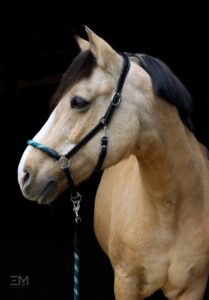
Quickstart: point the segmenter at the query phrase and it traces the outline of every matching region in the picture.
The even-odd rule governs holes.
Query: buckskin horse
[[[134,54],[118,53],[105,41],[86,27],[88,41],[77,36],[76,39],[81,50],[62,78],[54,97],[55,108],[45,124],[26,148],[18,167],[18,181],[23,194],[26,198],[41,204],[48,204],[67,188],[69,182],[76,186],[88,178],[98,168],[104,170],[95,200],[94,219],[95,232],[100,245],[110,259],[114,272],[114,291],[117,300],[142,300],[160,289],[169,300],[199,300],[203,298],[209,271],[209,162],[207,149],[197,141],[192,131],[190,118],[191,110],[191,98],[189,93],[180,81],[164,63],[158,59],[144,54]],[[60,168],[65,168],[65,173]]]

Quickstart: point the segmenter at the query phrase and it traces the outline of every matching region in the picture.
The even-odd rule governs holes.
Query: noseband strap
[[[103,134],[101,138],[101,148],[99,158],[95,170],[96,171],[100,170],[102,166],[107,153],[108,144],[107,127],[112,117],[114,112],[121,102],[122,98],[121,94],[123,89],[124,83],[130,67],[130,63],[127,54],[121,52],[121,56],[123,57],[123,66],[122,70],[117,86],[116,90],[112,98],[108,108],[105,114],[99,121],[97,125],[88,133],[82,138],[80,142],[73,147],[68,153],[64,155],[60,155],[57,151],[37,142],[33,140],[28,140],[27,143],[35,148],[39,149],[58,162],[59,167],[63,170],[66,176],[71,193],[75,191],[75,185],[72,178],[69,167],[71,158],[103,128]]]

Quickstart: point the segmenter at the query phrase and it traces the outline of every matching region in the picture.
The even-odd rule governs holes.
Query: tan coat
[[[209,167],[208,152],[196,139],[193,134],[181,121],[176,107],[157,97],[154,93],[151,78],[145,70],[132,61],[130,69],[124,85],[123,99],[108,128],[109,146],[104,165],[104,172],[96,195],[94,221],[96,235],[101,246],[109,257],[115,273],[115,296],[117,300],[142,300],[161,288],[169,300],[202,300],[209,271]],[[118,80],[122,66],[122,58],[102,39],[86,27],[89,42],[77,37],[77,40],[82,50],[90,49],[96,59],[96,65],[90,77],[78,81],[63,94],[57,106],[46,123],[34,138],[38,142],[55,149],[62,154],[66,153],[88,133],[106,111]],[[66,178],[55,162],[40,151],[28,146],[23,155],[18,168],[18,181],[25,197],[41,204],[51,203],[67,186]],[[95,168],[99,154],[100,134],[98,134],[74,156],[70,164],[71,172],[76,185],[88,178]],[[70,107],[70,101],[76,95],[89,102],[88,109],[82,112]]]

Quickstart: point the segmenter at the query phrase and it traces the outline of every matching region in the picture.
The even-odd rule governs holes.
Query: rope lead
[[[75,250],[74,252],[74,300],[78,300],[79,298],[79,276],[80,260],[79,255]]]
[[[75,223],[74,242],[74,300],[78,300],[79,298],[79,280],[80,262],[80,255],[79,236],[79,230],[81,219],[80,214],[79,216],[80,204],[82,197],[79,192],[75,192],[71,194],[71,201],[73,204],[73,211],[75,215]]]

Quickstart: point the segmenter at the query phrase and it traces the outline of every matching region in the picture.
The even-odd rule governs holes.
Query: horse
[[[34,137],[34,142],[30,142],[23,154],[18,167],[18,181],[22,192],[25,197],[40,204],[48,204],[55,200],[68,186],[70,182],[76,186],[89,178],[100,161],[100,169],[104,171],[96,193],[94,211],[94,227],[96,236],[102,248],[109,258],[114,271],[114,291],[116,300],[142,300],[152,295],[156,291],[160,289],[169,300],[198,300],[203,299],[209,272],[209,168],[208,151],[195,137],[192,129],[191,118],[192,101],[188,91],[167,65],[157,58],[144,54],[123,54],[116,51],[102,38],[86,27],[87,39],[76,36],[80,51],[63,76],[53,98],[54,108],[46,123]],[[109,139],[101,147],[101,135]],[[63,160],[65,172],[60,169],[60,156]],[[70,153],[66,159],[65,153]]]

